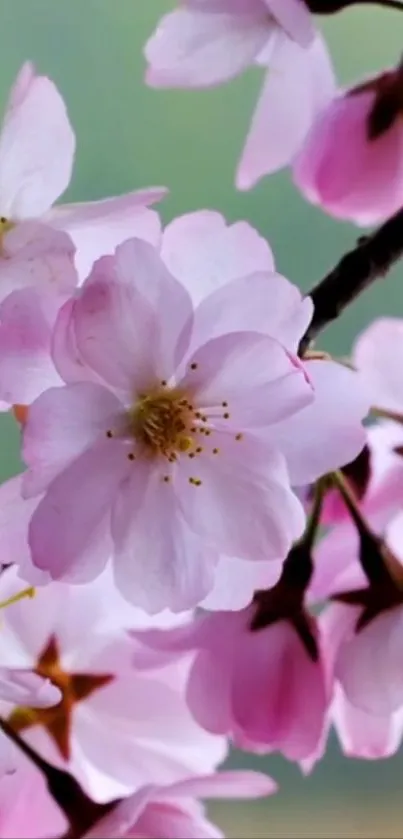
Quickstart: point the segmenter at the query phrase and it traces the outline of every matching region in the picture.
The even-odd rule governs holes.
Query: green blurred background
[[[142,46],[161,14],[174,6],[173,0],[0,0],[0,100],[2,104],[20,64],[28,57],[57,82],[66,100],[78,140],[76,168],[66,200],[95,199],[149,185],[168,185],[171,194],[161,207],[164,221],[189,210],[210,207],[221,211],[231,220],[246,218],[268,238],[275,253],[279,270],[306,290],[323,275],[354,242],[358,234],[355,228],[329,219],[305,203],[293,188],[287,171],[266,180],[249,194],[236,193],[233,184],[234,170],[260,83],[260,71],[254,70],[227,86],[205,92],[157,91],[144,88]],[[385,762],[369,763],[343,759],[334,743],[312,778],[303,779],[297,769],[276,758],[254,760],[236,755],[235,765],[264,767],[280,781],[282,791],[267,803],[218,805],[213,808],[216,819],[231,837],[403,837],[401,778],[403,762],[399,757]],[[403,17],[395,12],[366,8],[351,10],[326,21],[324,28],[342,83],[397,61],[403,45]],[[322,347],[339,354],[346,353],[356,332],[378,313],[403,314],[402,266],[386,280],[382,281],[359,301],[323,336]],[[1,478],[18,471],[18,431],[9,417],[1,417]]]

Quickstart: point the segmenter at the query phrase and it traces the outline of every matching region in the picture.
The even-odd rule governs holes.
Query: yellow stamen
[[[35,596],[36,592],[35,588],[31,586],[21,591],[5,600],[0,601],[0,609],[6,608],[11,605],[15,604],[23,599],[28,598],[32,599]]]

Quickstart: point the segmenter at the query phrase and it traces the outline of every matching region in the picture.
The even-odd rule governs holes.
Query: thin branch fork
[[[309,292],[314,304],[314,313],[311,323],[301,341],[298,354],[302,356],[325,327],[340,316],[346,307],[378,279],[384,277],[391,268],[403,255],[403,208],[371,235],[360,238],[356,248],[345,254],[334,269]]]

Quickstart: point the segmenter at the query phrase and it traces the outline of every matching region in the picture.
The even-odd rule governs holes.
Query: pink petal
[[[301,760],[313,751],[321,735],[328,703],[323,670],[320,663],[314,663],[309,657],[300,639],[291,625],[280,621],[268,629],[252,634],[245,634],[238,640],[238,670],[233,686],[233,702],[235,719],[246,735],[260,743],[265,743],[270,750],[280,749],[289,760]],[[248,661],[248,680],[242,676],[242,666]]]
[[[197,808],[196,812],[194,803],[188,801],[184,805],[181,801],[181,807],[174,804],[150,804],[146,810],[140,817],[135,828],[141,831],[140,835],[157,836],[166,839],[173,837],[177,839],[224,839],[224,834],[204,817],[204,813]]]
[[[314,399],[300,411],[280,421],[271,430],[271,440],[285,455],[290,473],[290,481],[295,486],[301,486],[315,480],[319,477],[352,461],[360,452],[366,442],[366,433],[362,423],[370,408],[367,390],[359,375],[350,369],[332,361],[314,360],[303,363],[314,388]],[[332,444],[328,445],[330,439]]]
[[[242,799],[258,798],[270,795],[277,791],[277,784],[267,775],[259,772],[234,770],[235,771],[221,771],[212,775],[198,776],[176,783],[166,791],[166,797],[173,797],[190,796],[198,798],[206,798],[213,799],[230,798]]]
[[[29,469],[24,478],[23,486],[24,496],[29,497],[44,491],[55,478],[76,458],[83,454],[87,448],[97,441],[103,438],[109,429],[114,429],[122,413],[122,406],[112,393],[100,385],[88,381],[48,390],[39,397],[30,408],[28,419],[23,432],[23,457]],[[116,446],[115,441],[110,440],[111,446]]]
[[[6,668],[2,667],[0,670],[0,696],[1,700],[22,706],[34,708],[45,708],[50,707],[59,703],[62,696],[61,691],[47,679],[46,680],[29,670]]]
[[[285,36],[279,37],[270,59],[270,65],[238,169],[237,178],[237,185],[239,189],[245,190],[250,188],[262,177],[288,165],[301,146],[316,115],[333,96],[335,87],[333,72],[323,39],[318,33],[309,48],[303,48]]]
[[[119,484],[123,480],[129,466],[124,447],[113,440],[105,440],[87,450],[64,470],[53,482],[32,516],[29,533],[29,541],[34,565],[49,572],[52,579],[79,582],[90,581],[100,574],[110,554],[109,517],[112,504]]]
[[[199,651],[192,666],[187,687],[187,701],[190,709],[196,721],[204,728],[212,733],[229,735],[232,731],[233,725],[232,700],[232,681],[235,664],[236,650],[234,642],[234,635],[238,641],[238,633],[233,635],[234,621],[226,619],[225,613],[219,613],[206,623],[205,648]],[[212,643],[212,638],[215,631],[215,643]]]
[[[196,406],[210,418],[213,427],[230,433],[249,428],[268,427],[305,407],[313,398],[312,390],[301,363],[271,337],[254,332],[239,332],[220,336],[207,342],[196,351],[187,362],[187,373],[178,385],[196,394]],[[229,413],[229,417],[224,417],[224,413]]]
[[[70,181],[75,147],[75,140],[64,102],[55,85],[45,76],[35,76],[31,69],[26,72],[23,68],[24,76],[19,75],[6,115],[0,137],[0,174],[1,214],[14,220],[39,216],[46,212],[56,199],[63,193]]]
[[[27,60],[21,67],[10,91],[5,113],[5,117],[7,120],[8,114],[12,115],[13,111],[20,106],[29,90],[32,83],[36,76],[36,69],[33,63]]]
[[[265,0],[267,6],[270,12],[290,37],[303,47],[307,47],[311,44],[315,34],[314,26],[311,15],[305,3],[300,0]]]
[[[41,295],[33,287],[11,293],[0,306],[0,393],[8,405],[17,404],[28,405],[41,393],[49,387],[60,383],[60,379],[54,366],[51,356],[51,340],[52,328],[58,307],[57,300],[53,301]]]
[[[332,719],[344,754],[349,757],[373,760],[389,757],[397,752],[401,742],[403,727],[403,717],[401,711],[394,714],[382,716],[369,714],[353,706],[348,700],[339,685],[332,706]]]
[[[19,475],[6,481],[0,485],[0,550],[3,563],[8,564],[16,562],[23,571],[23,575],[26,580],[33,584],[46,582],[47,575],[32,568],[32,565],[28,543],[28,525],[39,500],[35,499],[24,500],[21,494],[23,475]],[[20,580],[17,591],[24,587]],[[0,576],[0,586],[3,581],[3,576]]]
[[[207,3],[202,7],[181,8],[164,16],[145,48],[145,56],[148,62],[146,80],[149,85],[157,87],[204,87],[217,84],[236,76],[252,63],[267,41],[273,27],[262,3],[254,3],[250,14],[232,14],[231,10],[219,12],[209,9]]]
[[[170,484],[163,481],[163,468],[150,471],[149,463],[140,461],[133,465],[132,475],[120,489],[114,505],[112,526],[116,555],[114,569],[116,584],[126,599],[150,613],[156,613],[166,607],[176,612],[195,606],[204,598],[213,585],[213,570],[218,556],[191,531],[183,517]]]
[[[355,93],[348,92],[335,98],[314,123],[294,166],[294,180],[307,198],[315,204],[319,204],[334,216],[354,220],[357,224],[366,225],[376,224],[399,209],[403,199],[402,186],[403,164],[403,135],[399,119],[376,140],[369,142],[367,134],[367,123],[374,100],[374,92]]]
[[[237,278],[208,295],[199,305],[195,313],[194,331],[192,338],[192,346],[197,347],[209,339],[215,338],[228,332],[247,331],[255,331],[264,333],[277,340],[291,352],[296,352],[300,340],[311,320],[314,305],[309,297],[303,298],[299,289],[279,274],[272,272],[260,272]]]
[[[74,292],[77,281],[77,277],[74,265],[74,246],[69,236],[61,231],[54,231],[51,227],[35,221],[27,221],[17,225],[5,235],[3,245],[3,258],[0,258],[0,296],[2,300],[14,290],[33,286],[43,293],[54,295],[59,294],[70,294]]]
[[[89,831],[84,834],[83,839],[109,839],[112,835],[116,839],[127,837],[129,830],[135,827],[137,820],[155,793],[155,787],[150,785],[142,788],[132,795],[118,803],[97,822]]]
[[[205,609],[213,611],[220,610],[239,610],[248,606],[252,599],[254,592],[259,589],[270,588],[278,582],[282,569],[282,561],[270,561],[257,563],[235,557],[221,556],[215,571],[214,585],[212,590],[200,605]]]
[[[168,271],[156,249],[138,239],[131,239],[120,246],[116,252],[117,272],[121,281],[133,287],[149,301],[159,326],[158,352],[159,356],[158,363],[163,378],[169,378],[172,372],[172,368],[180,359],[186,348],[193,318],[193,310],[191,298],[187,290]]]
[[[158,254],[148,243],[133,239],[119,246],[114,257],[104,257],[97,262],[76,304],[74,314],[75,336],[79,353],[85,363],[114,387],[122,390],[132,399],[135,392],[140,392],[152,382],[157,383],[159,379],[168,379],[172,374],[181,334],[192,313],[190,299],[184,289],[169,274]]]
[[[314,574],[310,587],[310,591],[313,600],[322,600],[336,593],[354,588],[365,587],[367,582],[366,578],[358,562],[358,553],[359,545],[358,534],[351,521],[347,520],[333,529],[316,545],[314,554],[315,564]]]
[[[73,383],[87,381],[102,383],[102,379],[90,367],[86,366],[78,350],[75,329],[75,322],[76,300],[73,296],[62,306],[58,314],[53,331],[51,348],[53,361],[56,368],[62,379],[67,383]]]
[[[75,346],[72,340],[64,344],[64,349],[77,351],[83,362],[105,382],[124,393],[128,398],[149,385],[150,381],[156,380],[156,343],[158,339],[158,326],[153,312],[149,303],[132,285],[115,278],[116,263],[114,257],[106,256],[97,261],[74,306],[73,315]],[[66,360],[71,363],[76,362],[76,354]]]
[[[356,340],[353,352],[353,362],[366,384],[368,389],[372,404],[387,410],[403,412],[403,383],[398,360],[403,353],[403,319],[382,317],[375,320]]]
[[[401,634],[403,614],[401,607],[395,607],[377,617],[361,631],[357,633],[341,647],[336,666],[336,673],[350,702],[358,708],[370,714],[385,715],[397,710],[403,703],[403,673],[401,663]]]
[[[94,262],[101,256],[113,253],[116,247],[129,238],[137,237],[157,246],[160,242],[161,224],[157,213],[147,209],[148,205],[160,200],[165,196],[167,190],[155,188],[131,193],[117,197],[87,203],[69,204],[54,208],[47,217],[48,222],[54,227],[68,232],[77,248],[76,265],[79,276],[83,280],[91,269]]]
[[[206,210],[187,214],[177,218],[166,227],[163,235],[161,255],[169,270],[185,287],[191,295],[193,302],[197,304],[208,295],[235,279],[247,276],[258,271],[274,272],[274,262],[271,250],[265,239],[252,227],[247,222],[242,221],[228,226],[223,216],[216,212]]]
[[[183,460],[178,471],[178,497],[184,516],[191,528],[220,553],[252,559],[264,560],[281,559],[285,557],[293,541],[301,535],[305,520],[301,504],[290,488],[283,458],[281,454],[249,436],[238,442],[228,435],[214,432],[213,442],[219,449],[219,455],[209,457],[208,452],[194,461]],[[189,477],[201,479],[201,485],[189,484]]]
[[[42,837],[54,837],[64,835],[68,828],[67,821],[61,810],[57,807],[49,793],[44,777],[27,759],[13,751],[14,760],[12,766],[0,781],[0,835],[9,839],[37,839],[39,825]]]

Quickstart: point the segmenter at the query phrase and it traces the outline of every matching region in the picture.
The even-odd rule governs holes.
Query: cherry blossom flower
[[[289,486],[285,460],[281,450],[270,442],[271,427],[313,400],[312,389],[302,364],[275,338],[259,332],[208,333],[209,321],[216,330],[215,320],[206,317],[207,299],[192,332],[192,305],[184,288],[169,274],[153,248],[137,239],[119,246],[115,256],[100,260],[80,293],[63,313],[61,333],[55,335],[55,362],[68,385],[47,391],[32,405],[24,431],[24,458],[29,466],[22,485],[26,497],[45,493],[32,517],[29,538],[34,564],[56,578],[74,581],[95,578],[113,551],[116,580],[124,595],[148,609],[185,608],[202,599],[211,588],[216,553],[255,559],[283,557],[304,526],[303,508]],[[235,318],[239,306],[253,294],[253,281],[234,295]],[[255,292],[256,305],[261,308],[261,296]],[[230,283],[226,291],[231,306]],[[61,544],[60,532],[67,528]],[[258,276],[256,292],[262,287]]]
[[[313,596],[328,595],[339,601],[328,607],[322,619],[326,628],[328,657],[334,662],[334,674],[350,704],[366,714],[389,718],[403,707],[403,685],[401,665],[400,635],[403,616],[402,571],[403,518],[400,511],[381,528],[379,537],[369,532],[360,534],[352,523],[339,525],[322,542],[316,552],[317,567],[324,566],[326,570],[321,577],[314,576],[312,584]]]
[[[75,150],[75,138],[63,99],[52,81],[46,77],[37,75],[32,64],[27,62],[21,68],[10,94],[0,134],[0,235],[2,244],[6,244],[9,232],[22,221],[38,219],[70,234],[77,249],[76,264],[82,280],[86,275],[97,257],[109,252],[131,235],[137,235],[155,241],[159,234],[158,216],[146,207],[164,196],[165,190],[160,188],[141,191],[103,201],[66,205],[51,210],[52,206],[68,186],[71,176]]]
[[[332,698],[322,736],[313,752],[300,763],[304,773],[310,773],[315,765],[323,758],[326,751],[328,736],[332,727],[337,735],[343,753],[348,757],[372,760],[390,757],[399,749],[403,733],[403,706],[394,711],[382,714],[366,711],[350,702],[341,682],[335,679],[335,668],[337,664],[340,646],[346,634],[346,626],[348,635],[358,614],[338,603],[325,608],[319,619],[321,634],[323,655],[328,685]],[[354,580],[360,581],[359,568],[350,569],[350,585]]]
[[[294,180],[306,198],[336,217],[351,220],[360,225],[370,225],[378,223],[399,210],[403,202],[403,131],[401,93],[403,73],[403,66],[399,65],[397,69],[388,71],[340,94],[318,115],[294,164]]]
[[[207,820],[204,809],[196,799],[203,798],[228,798],[245,799],[261,797],[273,794],[276,790],[276,784],[267,776],[257,772],[239,771],[227,771],[208,776],[194,776],[172,785],[163,787],[151,786],[145,787],[129,798],[119,803],[86,834],[84,839],[107,839],[112,835],[118,839],[133,836],[141,836],[150,839],[186,839],[191,836],[200,839],[220,839],[224,834]]]
[[[187,708],[184,695],[188,666],[180,663],[149,674],[133,667],[134,642],[128,637],[126,629],[150,625],[143,614],[125,604],[114,590],[110,575],[106,574],[90,586],[71,587],[64,584],[53,584],[39,589],[32,600],[15,603],[4,610],[4,623],[0,637],[0,657],[8,667],[33,668],[37,674],[51,679],[63,696],[56,707],[32,709],[19,701],[17,706],[2,702],[2,712],[14,730],[22,736],[51,764],[70,771],[94,800],[105,801],[128,794],[148,783],[173,783],[194,772],[212,772],[225,755],[226,747],[224,739],[205,733],[193,720]],[[1,597],[12,593],[20,584],[14,569],[8,569],[0,578]],[[154,625],[173,625],[169,615],[157,619]]]
[[[332,97],[334,90],[333,72],[324,42],[315,31],[308,9],[300,0],[209,0],[186,0],[178,9],[165,15],[145,47],[145,53],[148,64],[146,79],[150,86],[196,88],[217,85],[240,74],[250,65],[257,64],[267,67],[267,75],[238,169],[237,186],[241,189],[248,189],[263,176],[288,164],[302,143],[315,116]]]
[[[173,279],[153,248],[135,239],[117,248],[116,256],[100,260],[78,296],[63,308],[54,338],[54,361],[67,387],[49,390],[33,404],[24,432],[24,457],[29,468],[23,480],[23,495],[31,498],[46,491],[32,517],[29,541],[34,564],[56,578],[74,581],[94,578],[113,552],[116,580],[125,597],[154,612],[166,606],[179,610],[199,603],[213,587],[215,566],[220,555],[251,559],[282,559],[301,532],[304,520],[300,503],[290,489],[286,466],[294,484],[318,477],[318,471],[359,451],[365,438],[361,422],[368,405],[358,386],[351,391],[352,372],[338,365],[313,362],[305,367],[295,356],[295,349],[310,317],[311,305],[283,278],[272,271],[229,279],[231,231],[218,224],[224,263],[222,284],[200,302],[194,315],[186,288]],[[203,222],[199,250],[206,249],[206,230],[218,225],[200,218],[182,221],[182,232],[171,228],[161,247],[167,261],[177,261],[177,247],[184,229]],[[324,429],[335,430],[333,451],[310,458]],[[190,266],[186,248],[179,269],[183,284]],[[342,421],[335,391],[346,393]],[[63,514],[70,537],[60,541]],[[296,445],[296,433],[307,438],[304,448]],[[265,309],[262,305],[265,295],[277,303]],[[259,241],[259,260],[270,258]],[[311,428],[316,419],[318,426],[315,444]],[[82,485],[84,504],[77,490],[76,481]],[[77,429],[82,416],[88,429]],[[193,288],[200,294],[197,278]]]
[[[228,735],[237,747],[260,753],[280,751],[289,759],[299,761],[310,756],[321,741],[331,697],[331,685],[327,685],[327,673],[321,651],[321,641],[315,619],[305,611],[302,596],[281,581],[273,588],[258,593],[251,604],[241,611],[206,614],[180,628],[134,632],[134,636],[143,648],[135,653],[135,662],[147,669],[184,655],[193,654],[187,689],[187,701],[196,720],[208,731]]]
[[[61,382],[51,357],[51,335],[59,310],[75,290],[77,278],[74,262],[75,248],[69,236],[40,222],[25,221],[17,225],[4,237],[0,259],[0,393],[3,402],[3,409],[8,410],[12,404],[28,405],[44,390]]]
[[[49,210],[52,204],[66,188],[70,179],[74,155],[75,141],[64,103],[54,84],[45,77],[36,75],[33,66],[28,63],[23,65],[11,93],[0,135],[0,408],[5,411],[13,404],[30,404],[45,388],[61,383],[50,356],[51,335],[57,313],[77,284],[76,264],[81,280],[92,267],[94,259],[105,253],[112,252],[117,244],[133,234],[157,244],[160,236],[160,222],[157,214],[146,207],[163,196],[164,190],[151,190],[85,204],[66,205]],[[30,127],[35,120],[35,133]]]
[[[226,558],[277,560],[277,580],[281,562],[302,527],[301,508],[288,484],[301,485],[355,457],[366,439],[361,423],[369,405],[355,373],[333,362],[296,360],[295,351],[311,317],[312,303],[275,270],[272,255],[266,242],[244,222],[228,227],[220,215],[203,211],[175,220],[164,232],[160,252],[165,264],[180,278],[181,285],[174,281],[154,251],[137,240],[120,247],[115,258],[101,261],[80,293],[62,310],[54,337],[53,359],[68,388],[49,390],[44,403],[45,423],[40,418],[41,401],[31,409],[23,447],[30,470],[23,480],[24,510],[15,481],[2,490],[2,540],[4,555],[17,557],[34,584],[38,582],[27,569],[25,523],[33,514],[30,542],[33,553],[38,523],[49,548],[34,564],[53,575],[67,580],[90,579],[97,574],[111,552],[115,552],[117,581],[125,595],[154,612],[169,604],[176,610],[196,604],[210,593],[219,556],[231,571]],[[277,369],[266,367],[267,384],[256,383],[270,389],[275,415],[265,404],[263,419],[252,406],[249,381],[246,394],[250,406],[236,417],[226,407],[229,385],[219,384],[218,404],[207,424],[203,410],[194,405],[193,414],[182,399],[180,422],[186,426],[160,457],[137,458],[134,448],[144,450],[145,440],[134,412],[136,389],[142,405],[142,376],[152,391],[151,408],[158,394],[170,402],[178,387],[202,389],[197,357],[203,352],[223,350],[225,363],[234,336],[241,347],[254,340],[259,357],[253,376],[261,366],[259,345],[266,346],[282,366]],[[74,423],[68,430],[78,444],[76,420],[87,401],[98,415],[102,403],[107,415],[93,428],[93,460],[108,471],[108,479],[95,483],[109,492],[109,501],[85,490],[86,499],[93,498],[99,523],[83,522],[81,547],[65,541],[66,557],[61,554],[59,534],[61,508],[58,503],[54,529],[39,524],[45,505],[52,518],[56,511],[48,494],[41,502],[39,495],[51,481],[50,493],[58,471],[72,459],[58,461],[64,442],[59,436],[53,450],[57,462],[43,473],[43,453],[48,450],[51,413],[46,402],[72,395],[82,400],[73,407]],[[248,494],[253,513],[243,499],[245,529],[234,530],[231,508],[226,521],[199,504],[206,492],[199,492],[197,505],[193,507],[194,488],[201,489],[203,477],[188,469],[196,465],[215,470],[214,483],[224,480],[219,439],[231,447],[234,467],[248,442],[247,460],[251,464],[251,447],[263,457],[270,456],[274,471],[266,471],[258,491],[271,492],[268,515],[262,510],[262,529],[251,534],[248,515],[258,522],[257,495]],[[145,502],[152,519],[154,499],[164,499],[160,534],[154,543],[154,562],[150,562],[146,518],[132,515],[138,502],[128,502],[141,470],[155,464],[156,468]],[[235,565],[229,586],[221,573],[221,591],[228,591],[220,608],[246,606],[264,571],[247,569],[243,561],[243,571],[235,584]],[[172,336],[162,336],[162,359],[147,358],[143,348],[157,345],[149,330],[160,332],[170,305],[175,311]],[[77,466],[82,452],[86,479],[91,475],[86,466],[91,439],[85,437],[71,455]],[[99,358],[92,355],[93,297],[99,295],[96,329]],[[290,407],[280,407],[281,393],[274,397],[277,376],[281,389],[292,383]],[[173,345],[182,331],[182,366],[169,360]],[[278,520],[269,479],[274,481],[281,508]],[[189,333],[192,309],[187,290],[199,304]],[[143,371],[130,361],[138,355],[145,361]],[[60,567],[48,568],[49,557],[58,556]],[[97,551],[88,539],[96,526]],[[64,421],[56,420],[55,433],[63,433]],[[185,543],[193,564],[180,552]],[[49,546],[53,531],[58,551]],[[155,441],[145,447],[156,455]],[[231,504],[235,503],[235,485],[231,487]],[[40,435],[32,450],[32,433]],[[245,430],[250,422],[253,427],[246,440]],[[42,471],[39,486],[33,474]],[[202,273],[210,292],[203,291]],[[147,299],[154,287],[156,301]],[[140,559],[147,547],[146,566]],[[111,363],[117,347],[120,359]],[[177,504],[186,484],[186,497]],[[132,332],[139,318],[142,328]],[[235,600],[232,606],[229,593],[232,588]],[[333,446],[324,445],[331,434]],[[218,444],[210,445],[213,433]],[[122,322],[121,305],[127,316]],[[80,519],[86,507],[80,504]],[[136,561],[131,560],[137,544]],[[113,471],[106,463],[113,459]]]
[[[331,711],[331,719],[344,754],[348,757],[375,760],[392,756],[399,750],[402,741],[403,729],[403,707],[394,712],[383,715],[369,713],[355,706],[349,702],[340,684],[337,683]]]

